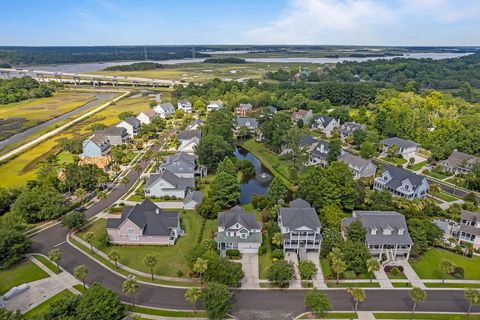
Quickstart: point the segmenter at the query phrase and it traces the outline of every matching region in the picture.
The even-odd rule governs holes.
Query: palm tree
[[[344,272],[345,272],[347,268],[346,264],[342,259],[342,254],[339,248],[333,248],[329,255],[332,270],[336,275],[336,283],[338,286],[340,275]]]
[[[368,270],[369,273],[370,271],[370,281],[371,283],[373,278],[373,274],[375,271],[379,271],[381,267],[380,263],[377,259],[373,258],[371,258],[366,261],[366,265]]]
[[[480,290],[470,288],[465,290],[464,295],[465,299],[469,302],[469,307],[467,313],[467,315],[469,315],[471,311],[472,306],[475,304],[480,304]]]
[[[429,186],[429,190],[431,194],[436,194],[440,193],[442,189],[441,189],[440,185],[436,184],[433,184]]]
[[[444,259],[445,260],[442,260],[440,265],[442,272],[443,277],[442,282],[443,283],[444,283],[447,276],[448,275],[454,271],[454,266],[452,262],[448,260]]]
[[[60,272],[59,262],[61,259],[63,255],[63,253],[58,249],[52,249],[48,254],[48,258],[55,263],[56,263],[58,272]]]
[[[138,163],[137,163],[133,166],[133,170],[136,171],[138,176],[140,176],[140,172],[142,171],[142,168],[140,164]]]
[[[97,182],[102,190],[105,188],[105,184],[109,181],[109,179],[108,175],[102,175],[104,174],[100,175],[99,175],[97,179]]]
[[[83,188],[79,188],[75,191],[75,195],[79,200],[80,198],[80,204],[83,204],[85,199],[87,195],[87,193]]]
[[[355,305],[354,310],[356,312],[358,307],[358,303],[364,301],[366,298],[366,293],[364,289],[360,288],[350,288],[346,290],[352,295],[353,300],[355,301]]]
[[[200,288],[192,287],[190,288],[188,288],[184,296],[186,301],[192,304],[193,304],[194,312],[195,314],[197,310],[197,304],[199,300],[200,300],[202,296],[202,292]]]
[[[82,281],[84,289],[86,289],[86,287],[85,282],[88,275],[88,267],[84,265],[78,265],[74,270],[74,276],[78,279]]]
[[[427,296],[427,292],[418,287],[413,287],[409,292],[410,297],[414,302],[414,304],[412,310],[412,317],[413,317],[416,307],[416,306],[418,302],[422,302],[426,300],[428,295]]]
[[[92,232],[87,232],[84,238],[85,241],[90,244],[91,249],[92,253],[94,251],[93,247],[94,233]]]
[[[134,296],[138,290],[139,285],[138,285],[137,281],[134,276],[129,276],[122,284],[122,289],[123,293],[128,294],[130,294],[132,298],[132,303],[133,307],[135,307],[135,303]]]
[[[154,277],[153,270],[157,263],[158,262],[156,256],[152,255],[153,254],[149,254],[147,255],[146,255],[143,261],[145,265],[146,266],[150,268],[152,281],[154,281]]]
[[[192,271],[200,275],[201,285],[203,282],[203,275],[206,271],[208,267],[208,261],[201,258],[197,258],[196,262],[194,264]]]
[[[120,259],[120,252],[117,250],[113,250],[109,252],[108,257],[109,260],[114,262],[116,269],[118,269],[118,264],[117,264]]]

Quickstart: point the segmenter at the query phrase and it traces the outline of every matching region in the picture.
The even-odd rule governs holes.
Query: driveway
[[[285,255],[285,260],[293,264],[295,273],[295,279],[290,281],[290,288],[301,288],[301,280],[298,268],[298,258],[296,253],[294,252],[286,252]]]
[[[317,252],[307,252],[307,260],[312,261],[315,265],[317,268],[317,273],[313,279],[313,283],[316,288],[327,288],[324,277],[319,258],[319,253]]]
[[[242,288],[259,288],[259,274],[258,259],[258,255],[253,253],[243,253],[240,262],[242,265],[242,269],[246,276],[242,279]]]

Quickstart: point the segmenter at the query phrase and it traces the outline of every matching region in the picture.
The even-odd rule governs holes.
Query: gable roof
[[[246,103],[243,103],[239,105],[239,109],[244,109],[249,110],[253,108],[252,104],[248,103],[244,104]]]
[[[178,140],[186,140],[190,139],[194,137],[201,138],[201,131],[199,130],[182,130],[178,132],[176,137],[177,137]]]
[[[320,115],[318,116],[316,116],[314,120],[317,124],[322,124],[322,125],[324,128],[328,126],[331,122],[335,120],[333,117]]]
[[[338,157],[338,159],[344,162],[351,168],[357,171],[359,171],[366,167],[371,161],[367,159],[363,159],[362,157],[354,155],[348,152],[344,152],[341,156]]]
[[[149,118],[153,118],[153,117],[157,116],[157,112],[153,109],[149,109],[141,112],[142,113]]]
[[[222,212],[218,214],[218,225],[224,229],[228,229],[237,223],[238,223],[249,230],[256,229],[261,229],[261,225],[256,219],[256,213],[252,212],[246,212],[239,206],[234,206],[230,211]]]
[[[162,103],[157,105],[155,108],[164,112],[175,112],[175,108],[174,107],[170,102],[165,102],[167,103]]]
[[[145,185],[145,188],[149,188],[156,184],[160,180],[162,179],[174,186],[175,189],[184,190],[188,188],[195,188],[195,182],[194,178],[183,178],[176,175],[167,168],[160,173],[150,175]]]
[[[241,117],[237,118],[237,127],[250,127],[256,129],[258,128],[258,123],[256,119],[254,118],[244,118]]]
[[[178,227],[179,216],[177,211],[164,211],[157,206],[149,199],[145,199],[142,203],[137,204],[134,206],[125,206],[122,212],[121,218],[111,218],[107,219],[107,228],[115,229],[120,227],[127,219],[139,227],[143,231],[143,235],[160,236],[166,236],[170,235],[172,229]]]
[[[114,126],[116,127],[111,127],[96,131],[95,134],[107,136],[115,136],[124,137],[128,135],[128,134],[127,130],[123,127],[118,127]]]
[[[465,161],[474,163],[479,162],[480,162],[480,157],[478,157],[465,153],[454,150],[448,158],[448,159],[444,160],[444,164],[450,167],[463,167]]]
[[[329,142],[325,140],[318,140],[318,141],[315,145],[310,152],[312,154],[317,157],[322,158],[323,156],[323,158],[327,157],[329,149]],[[323,150],[322,148],[323,146]]]
[[[467,225],[463,223],[463,219],[476,223],[480,221],[480,213],[476,212],[473,212],[465,210],[461,210],[460,230],[467,233],[475,235],[480,238],[480,228],[471,225]]]
[[[289,203],[294,205],[288,208],[282,206],[279,210],[279,216],[281,217],[282,225],[287,227],[291,230],[295,230],[304,226],[313,230],[321,227],[320,221],[317,214],[315,209],[310,206],[305,200],[301,199],[297,199]]]
[[[166,156],[164,162],[161,167],[164,168],[174,173],[189,173],[189,172],[193,173],[195,168],[195,156],[191,154],[184,152],[180,152],[173,155]]]
[[[366,127],[365,125],[356,123],[357,122],[346,122],[340,126],[340,132],[343,134],[351,134],[356,130],[361,129],[365,129]]]
[[[313,144],[317,142],[318,142],[318,140],[312,136],[308,135],[304,137],[303,137],[301,141],[300,140],[300,145],[303,146],[308,146]]]
[[[190,101],[186,99],[181,99],[183,100],[179,100],[178,99],[177,104],[184,105],[191,105],[191,102]]]
[[[407,170],[390,165],[384,164],[383,166],[386,172],[390,173],[391,179],[385,184],[392,189],[396,189],[402,185],[402,181],[404,181],[408,179],[413,186],[414,189],[421,185],[425,177],[416,174]]]
[[[344,219],[342,222],[342,229],[345,231],[352,222],[356,221],[360,221],[366,230],[366,242],[370,245],[380,245],[384,244],[399,245],[411,245],[413,242],[409,234],[408,229],[404,215],[401,214],[395,211],[353,211],[353,217]],[[389,227],[392,231],[390,235],[384,235],[382,231]],[[376,229],[377,230],[376,234],[372,235],[371,230]],[[398,230],[403,229],[403,234],[398,234]]]
[[[291,117],[295,119],[302,118],[304,118],[310,111],[302,109],[299,109],[299,110],[292,113]]]
[[[85,147],[88,143],[90,141],[99,147],[102,152],[106,150],[110,147],[110,143],[108,139],[103,135],[99,134],[94,134],[93,136],[83,142],[83,147]]]
[[[221,108],[221,106],[222,108],[224,104],[222,100],[213,100],[215,101],[210,101],[209,106],[213,105],[217,105],[216,106]]]
[[[414,147],[418,147],[418,144],[412,141],[403,139],[398,137],[391,137],[393,138],[388,138],[381,141],[382,144],[388,146],[396,145],[397,146],[400,148],[407,148]]]
[[[203,125],[203,121],[199,119],[197,119],[193,120],[187,127],[186,130],[192,130],[193,127]]]
[[[130,116],[131,117],[127,117],[124,121],[132,126],[132,127],[137,128],[141,126],[141,122],[136,117]]]
[[[200,191],[195,191],[188,194],[187,195],[184,200],[184,203],[187,203],[191,201],[196,201],[194,202],[200,203],[202,202],[204,197],[204,193]]]

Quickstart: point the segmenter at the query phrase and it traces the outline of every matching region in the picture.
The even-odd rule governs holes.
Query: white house
[[[312,123],[312,127],[313,129],[322,131],[327,137],[331,137],[332,136],[332,132],[334,128],[338,128],[340,125],[340,121],[332,117],[328,116],[318,116],[313,119]]]
[[[406,199],[425,198],[427,195],[429,185],[425,177],[418,175],[407,170],[389,165],[384,165],[385,171],[379,176],[375,178],[373,188],[375,190],[392,192],[392,195],[402,197]]]
[[[184,111],[186,113],[192,113],[192,106],[191,102],[185,99],[183,100],[179,100],[177,103],[177,108]]]
[[[132,116],[127,118],[118,124],[117,123],[117,127],[121,127],[126,129],[128,133],[131,138],[135,137],[140,131],[141,125],[141,121],[136,118]]]
[[[473,245],[473,249],[476,250],[480,248],[480,213],[470,212],[471,211],[462,210],[461,213],[460,225],[459,240],[463,242],[471,243]]]
[[[195,209],[202,203],[204,196],[203,192],[199,191],[195,191],[190,193],[184,198],[183,205],[184,209],[189,210],[193,210]]]
[[[171,115],[172,117],[175,112],[175,109],[173,105],[169,102],[167,103],[161,103],[154,107],[155,112],[162,118],[170,117]]]
[[[398,146],[398,152],[404,159],[408,160],[413,157],[418,150],[419,145],[412,141],[396,137],[391,137],[393,138],[388,138],[381,141],[383,147],[381,156],[386,156],[389,148],[393,146]]]
[[[177,150],[178,152],[182,152],[190,154],[195,154],[195,150],[196,146],[200,143],[200,139],[197,137],[193,137],[187,140],[183,140]]]
[[[224,105],[223,101],[219,100],[215,101],[211,101],[207,106],[207,111],[213,111],[221,109]]]
[[[172,197],[179,199],[184,199],[190,189],[193,189],[195,186],[195,182],[194,178],[186,178],[180,177],[176,175],[168,170],[164,170],[160,173],[156,174],[151,174],[148,179],[145,185],[144,190],[145,196],[151,196],[159,198],[167,196]]]
[[[155,110],[151,109],[143,111],[137,116],[137,118],[141,123],[142,124],[150,124],[155,117],[158,117],[158,115]]]

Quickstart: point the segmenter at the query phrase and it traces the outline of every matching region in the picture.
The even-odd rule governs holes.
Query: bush
[[[228,249],[227,251],[226,249],[226,254],[229,258],[233,259],[237,259],[240,258],[240,251],[237,249]]]
[[[273,203],[270,198],[266,196],[254,195],[252,198],[252,206],[256,209],[263,210],[263,209],[271,207],[273,204]]]
[[[464,268],[460,266],[455,266],[453,272],[452,271],[452,276],[458,279],[463,279],[464,277]]]
[[[109,236],[106,230],[102,230],[100,234],[98,236],[98,241],[104,246],[109,246],[110,244],[109,240]]]
[[[404,269],[403,266],[394,266],[388,265],[384,267],[384,271],[388,273],[389,271],[390,273],[393,268],[399,269],[398,270],[403,273]]]
[[[356,279],[356,275],[355,272],[351,271],[348,271],[343,274],[343,275],[345,279]]]
[[[394,276],[398,276],[402,273],[401,272],[398,267],[393,267],[392,269],[391,267],[390,273]]]
[[[265,254],[266,252],[266,245],[265,247],[264,243],[263,241],[259,248],[258,253],[259,256]]]
[[[178,270],[176,274],[177,274],[177,277],[183,277],[184,274],[182,270]]]
[[[283,250],[279,249],[276,249],[272,251],[272,258],[274,258],[278,260],[282,260],[284,259],[284,255]]]
[[[299,264],[299,272],[302,279],[303,280],[310,280],[314,278],[318,270],[314,262],[310,261],[301,261]]]

